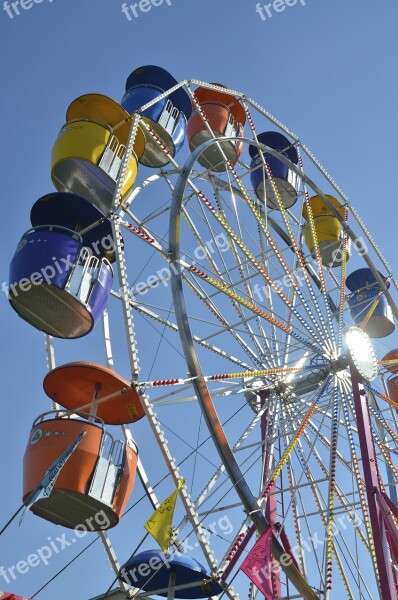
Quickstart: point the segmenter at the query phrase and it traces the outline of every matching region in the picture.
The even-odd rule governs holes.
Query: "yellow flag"
[[[173,516],[177,500],[178,494],[185,482],[185,479],[180,479],[176,490],[169,495],[160,505],[147,521],[144,525],[144,527],[155,539],[157,541],[163,552],[167,552],[171,537]]]

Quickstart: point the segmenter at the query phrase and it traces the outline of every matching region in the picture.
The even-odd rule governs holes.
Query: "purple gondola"
[[[191,600],[219,595],[223,592],[223,587],[217,582],[213,580],[205,567],[191,557],[182,555],[172,555],[166,556],[158,550],[147,550],[133,556],[121,569],[119,573],[119,579],[130,585],[148,592],[155,592],[160,596],[168,596],[168,592],[170,577],[174,575],[174,583],[176,587],[173,597]]]
[[[263,162],[265,161],[278,191],[280,199],[284,208],[288,209],[297,201],[298,181],[298,175],[286,164],[278,158],[267,152],[263,152],[263,158],[259,149],[255,146],[249,146],[249,152],[252,159],[250,167],[252,169],[251,174],[251,181],[257,197],[261,202],[265,202],[268,207],[272,209],[280,209],[277,193],[276,195],[266,167]],[[284,136],[278,132],[271,131],[259,134],[257,138],[259,142],[275,150],[290,161],[293,165],[298,165],[298,155],[295,146]]]
[[[96,257],[105,257],[111,262],[115,262],[115,243],[113,237],[112,227],[110,219],[106,218],[103,212],[91,202],[75,194],[64,192],[54,192],[41,197],[32,207],[30,217],[32,227],[36,227],[48,225],[64,227],[78,233],[83,232],[82,239],[83,243]],[[96,225],[86,231],[88,227]]]
[[[189,96],[181,86],[168,96],[161,99],[142,112],[143,118],[151,131],[144,128],[145,140],[145,151],[139,159],[140,164],[154,168],[164,166],[170,162],[170,156],[174,157],[183,145],[185,140],[187,123],[192,111],[191,102]],[[139,110],[143,106],[152,101],[178,83],[174,77],[163,68],[151,65],[136,68],[128,78],[126,84],[126,92],[122,99],[121,104],[126,111],[131,114]]]
[[[10,265],[9,301],[14,310],[25,320],[36,328],[50,335],[65,339],[82,337],[91,331],[107,305],[113,280],[113,271],[108,259],[94,256],[83,244],[82,238],[72,230],[57,226],[42,226],[30,229],[22,236]]]
[[[367,268],[362,268],[350,274],[345,282],[348,288],[352,293],[348,299],[351,314],[357,326],[361,326],[368,317],[375,301],[378,300],[377,304],[365,328],[366,333],[373,338],[381,338],[390,335],[395,329],[393,314],[385,296],[381,293],[382,289],[373,272]],[[388,288],[389,283],[386,277],[379,273],[380,276]]]

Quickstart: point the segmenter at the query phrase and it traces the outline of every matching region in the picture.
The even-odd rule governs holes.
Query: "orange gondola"
[[[203,143],[213,138],[226,137],[238,138],[243,136],[243,129],[246,119],[246,113],[238,97],[215,90],[204,88],[198,88],[194,94],[194,98],[199,107],[199,110],[193,102],[194,109],[188,122],[187,133],[190,149],[194,150]],[[243,142],[237,141],[230,141],[211,145],[200,154],[198,161],[202,166],[213,171],[222,171],[226,170],[225,158],[234,164],[238,161],[243,149]],[[212,84],[224,88],[222,84]]]
[[[383,357],[382,361],[383,365],[386,369],[393,374],[388,378],[387,383],[388,394],[390,398],[396,402],[398,402],[398,348],[389,352]]]
[[[118,522],[134,486],[138,449],[134,442],[126,442],[114,441],[111,435],[105,431],[103,421],[97,417],[58,410],[42,414],[34,421],[25,453],[24,460],[23,501],[26,502],[38,486],[47,470],[82,432],[87,433],[62,468],[50,495],[35,502],[30,508],[33,513],[51,522],[70,528],[86,527],[86,531],[105,530],[115,526]]]
[[[145,414],[139,394],[131,383],[110,369],[99,364],[87,362],[75,362],[60,366],[49,372],[43,382],[44,391],[54,402],[70,410],[84,411],[97,416],[107,424],[118,425],[135,422],[142,418]]]

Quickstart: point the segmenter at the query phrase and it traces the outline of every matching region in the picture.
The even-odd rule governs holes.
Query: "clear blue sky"
[[[121,100],[127,75],[137,66],[154,63],[171,71],[176,79],[192,78],[220,82],[255,99],[299,135],[330,172],[359,211],[394,268],[398,267],[396,245],[398,186],[397,171],[398,110],[397,51],[398,6],[395,0],[308,0],[262,21],[256,10],[255,0],[173,0],[129,20],[122,12],[120,0],[46,0],[10,18],[0,2],[1,87],[0,103],[2,116],[1,159],[3,185],[0,283],[8,280],[8,266],[20,236],[29,226],[29,210],[37,198],[53,190],[50,178],[50,151],[71,100],[86,92],[99,92]],[[0,525],[21,503],[22,459],[31,422],[48,407],[41,385],[47,367],[42,335],[22,321],[10,308],[4,294],[0,294],[2,395],[0,468],[1,476]],[[82,600],[105,591],[113,577],[100,545],[39,595],[41,600],[74,598]],[[0,566],[12,565],[46,543],[47,537],[59,535],[58,529],[29,514],[20,530],[16,523],[0,540]],[[78,545],[53,558],[49,566],[33,569],[5,588],[29,597],[75,554]],[[121,559],[126,558],[140,537],[135,531],[143,525],[131,519],[112,536]],[[87,340],[78,347],[74,341],[68,349],[69,358],[92,360],[97,351]]]

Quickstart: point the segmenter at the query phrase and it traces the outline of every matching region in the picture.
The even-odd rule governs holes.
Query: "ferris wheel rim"
[[[193,166],[199,155],[209,146],[224,141],[230,141],[235,138],[218,138],[203,143],[191,154],[182,169],[173,193],[170,211],[169,248],[169,257],[175,268],[172,269],[171,285],[174,303],[176,319],[179,329],[180,338],[198,400],[215,446],[236,490],[259,533],[263,533],[268,524],[238,465],[226,436],[222,430],[222,426],[217,416],[218,428],[213,427],[214,418],[217,414],[208,388],[201,371],[189,322],[183,287],[181,266],[179,261],[180,255],[179,237],[181,208],[184,190]],[[302,593],[305,599],[318,599],[317,595],[296,567],[292,564],[287,567],[283,565],[282,568],[288,576],[293,585]],[[277,558],[283,555],[284,549],[273,533],[272,544],[273,554]],[[261,149],[269,149],[261,143],[254,142]],[[253,145],[253,141],[246,138],[239,139],[245,141]],[[270,153],[275,154],[279,159],[279,154],[270,148]],[[298,173],[302,175],[302,171],[297,169]],[[287,164],[292,164],[286,159]]]
[[[212,144],[230,140],[232,138],[218,138],[206,142],[199,147],[195,151],[186,162],[181,170],[180,176],[174,190],[170,212],[169,247],[169,258],[176,268],[171,279],[171,285],[173,294],[175,310],[181,341],[190,371],[191,376],[196,375],[198,381],[202,378],[197,388],[197,396],[203,413],[203,407],[208,398],[203,399],[201,395],[204,391],[212,403],[210,391],[207,387],[199,367],[199,360],[194,345],[190,328],[190,319],[185,302],[182,273],[179,264],[180,248],[179,244],[180,224],[180,212],[185,188],[189,182],[189,177],[193,170],[194,163],[203,149]],[[396,305],[388,291],[388,287],[382,279],[371,258],[378,260],[384,265],[386,261],[375,246],[371,244],[377,256],[361,255],[367,265],[374,274],[377,281],[381,284],[382,290],[393,310],[394,316],[398,315]],[[288,161],[281,162],[287,162],[290,168],[295,171],[301,176],[304,183],[309,185],[328,204],[328,200],[318,187],[307,176],[303,176],[303,172]],[[354,240],[359,239],[340,214],[336,215],[347,236]],[[229,460],[221,455],[221,459],[227,471]],[[259,144],[260,148],[269,151],[273,154],[272,149]],[[209,429],[214,441],[212,425]],[[246,138],[247,143],[253,144],[253,141]],[[222,425],[217,421],[217,428]],[[336,554],[336,562],[340,560]],[[189,185],[194,190],[196,186]],[[360,230],[364,231],[361,223]],[[204,415],[208,417],[205,409]],[[346,206],[350,206],[346,200]],[[213,179],[213,174],[209,175]],[[344,391],[339,392],[344,395]],[[235,481],[231,479],[235,486]],[[365,587],[369,593],[365,582]]]

